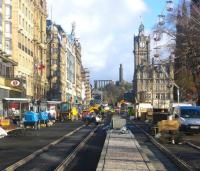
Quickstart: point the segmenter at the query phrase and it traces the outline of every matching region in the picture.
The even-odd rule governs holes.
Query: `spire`
[[[179,3],[178,8],[177,17],[180,18],[181,16],[180,4]]]
[[[139,35],[143,35],[144,33],[144,26],[142,22],[141,23],[139,27]]]
[[[74,21],[72,24],[72,29],[71,34],[75,39],[75,31],[76,25]]]
[[[187,16],[187,8],[186,1],[184,0],[182,4],[182,16]]]

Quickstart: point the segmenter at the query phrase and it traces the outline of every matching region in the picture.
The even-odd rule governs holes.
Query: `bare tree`
[[[192,1],[187,3],[183,0],[179,2],[179,7],[171,13],[165,18],[165,24],[156,27],[158,33],[163,33],[167,34],[175,39],[174,52],[175,56],[174,63],[175,75],[175,79],[176,83],[180,86],[182,94],[184,99],[192,98],[196,100],[200,106],[200,10],[199,1],[195,3]]]
[[[103,90],[103,99],[109,103],[110,104],[116,104],[116,103],[124,98],[124,93],[127,91],[131,90],[132,86],[130,83],[124,83],[124,84],[117,86],[113,84],[110,84],[106,85],[104,89]]]

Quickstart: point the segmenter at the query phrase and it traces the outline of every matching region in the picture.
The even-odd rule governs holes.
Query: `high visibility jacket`
[[[73,106],[72,111],[73,112],[71,112],[73,116],[77,116],[78,115],[78,111],[75,106],[74,108]]]

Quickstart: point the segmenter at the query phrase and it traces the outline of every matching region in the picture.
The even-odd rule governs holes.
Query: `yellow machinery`
[[[165,143],[169,143],[169,142],[174,144],[175,143],[179,143],[181,140],[181,135],[179,131],[180,124],[178,120],[174,119],[170,120],[163,120],[157,123],[157,128],[158,134],[156,135],[160,135],[158,137],[161,142]]]
[[[158,132],[174,131],[179,131],[179,127],[180,125],[178,121],[179,120],[174,119],[172,120],[163,120],[159,122],[158,122],[157,126],[158,124]]]
[[[100,106],[101,105],[96,104],[95,105],[90,107],[89,109],[90,113],[92,113],[99,110]]]
[[[5,127],[11,126],[10,125],[10,119],[0,119],[0,126]]]

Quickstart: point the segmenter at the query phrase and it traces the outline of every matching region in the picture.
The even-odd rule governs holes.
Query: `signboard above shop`
[[[5,86],[11,87],[17,89],[21,89],[22,88],[21,84],[22,85],[20,80],[18,79],[6,79],[5,84],[7,85]]]
[[[13,80],[10,82],[11,86],[16,87],[20,86],[20,81],[16,80]]]

